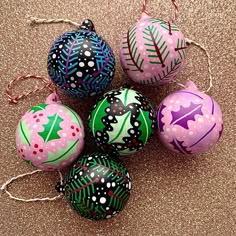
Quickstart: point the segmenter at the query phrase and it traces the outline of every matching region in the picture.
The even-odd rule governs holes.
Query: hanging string
[[[8,101],[11,103],[17,103],[17,101],[30,95],[43,90],[43,89],[47,88],[52,92],[58,93],[57,92],[57,90],[53,83],[51,82],[46,78],[41,76],[33,75],[23,75],[21,76],[16,78],[11,81],[7,84],[6,92],[7,98],[8,96]],[[22,95],[12,96],[10,89],[14,83],[19,82],[17,81],[28,79],[32,79],[30,78],[35,79],[39,79],[45,84],[40,88],[36,87],[36,88],[26,93],[20,94]]]
[[[172,24],[173,23],[177,20],[178,14],[179,9],[177,4],[176,1],[177,0],[171,0],[172,3],[175,9],[174,14],[174,16],[171,20]]]
[[[29,23],[32,24],[43,24],[58,23],[68,23],[78,28],[78,27],[82,26],[81,25],[68,19],[57,19],[39,18],[28,15],[28,16],[25,17],[27,18]]]
[[[186,38],[185,39],[186,43],[190,45],[191,45],[191,44],[196,46],[200,48],[205,54],[207,57],[208,70],[209,76],[209,86],[206,91],[202,91],[205,92],[209,92],[213,86],[213,79],[211,67],[212,64],[211,63],[210,55],[206,48],[200,44],[190,39]]]
[[[19,176],[14,177],[7,181],[2,185],[0,189],[8,194],[8,196],[12,199],[19,201],[27,202],[44,201],[53,201],[58,199],[61,198],[62,194],[60,194],[54,197],[37,198],[29,199],[20,198],[16,197],[9,192],[8,189],[8,185],[15,181],[16,180],[29,175],[32,175],[38,172],[42,172],[42,170],[34,170],[34,171],[18,175]],[[63,183],[63,177],[61,172],[59,170],[58,172],[60,177],[60,182],[62,186]]]
[[[145,14],[150,15],[147,10],[147,5],[149,1],[150,0],[144,0],[143,4],[142,13],[147,13]]]
[[[172,81],[171,82],[176,84],[180,86],[181,87],[185,88],[186,90],[186,86],[183,84],[174,80]]]
[[[174,17],[168,22],[170,22],[174,23],[176,20],[178,16],[178,12],[179,10],[178,6],[176,2],[176,0],[171,0],[172,4],[173,5],[175,10],[174,15]],[[144,0],[142,10],[142,12],[148,14],[146,15],[150,15],[147,10],[147,7],[149,0]],[[162,0],[158,0],[158,4],[160,1]]]
[[[191,44],[196,46],[200,48],[205,54],[207,57],[208,68],[209,78],[209,85],[207,89],[208,90],[202,91],[205,93],[210,91],[213,86],[213,79],[211,67],[212,64],[210,59],[210,55],[206,48],[200,44],[190,39],[186,38],[185,37],[186,44],[191,45]],[[184,84],[181,83],[174,80],[175,81],[171,81],[174,83],[184,88],[186,88]]]

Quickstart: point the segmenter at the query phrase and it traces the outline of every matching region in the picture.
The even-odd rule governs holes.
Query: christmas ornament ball
[[[24,115],[19,122],[16,131],[16,144],[17,150],[21,158],[25,160],[28,163],[42,170],[51,171],[59,170],[71,164],[76,159],[83,149],[84,143],[84,126],[79,116],[72,110],[69,107],[62,105],[57,95],[53,92],[47,99],[45,103],[34,106],[28,111]]]
[[[123,155],[127,155],[133,153],[142,148],[148,141],[153,132],[155,120],[155,113],[151,104],[148,99],[138,92],[129,88],[119,88],[111,91],[103,95],[93,109],[89,118],[89,127],[97,145],[101,147],[101,149],[108,153]]]
[[[67,198],[71,206],[77,213],[86,218],[97,220],[108,219],[118,214],[124,207],[129,198],[131,187],[131,180],[126,168],[123,163],[119,159],[112,157],[107,154],[95,153],[84,155],[74,163],[69,173],[63,181],[63,187],[59,183],[56,187],[59,192],[64,191]]]
[[[157,112],[157,122],[159,138],[164,145],[171,151],[183,154],[195,154],[202,153],[207,151],[218,142],[223,130],[223,121],[221,109],[215,100],[211,97],[204,93],[199,91],[193,82],[189,81],[186,85],[186,88],[173,93],[166,97],[161,103]]]
[[[89,20],[85,20],[77,31],[73,31],[67,32],[55,40],[49,52],[48,59],[48,73],[53,82],[66,93],[72,96],[82,98],[95,95],[101,93],[111,82],[113,78],[115,70],[115,58],[112,50],[105,40],[102,39],[95,31],[93,23]]]
[[[120,60],[123,68],[127,73],[130,79],[141,84],[165,84],[174,80],[176,76],[181,70],[184,64],[185,60],[186,43],[183,35],[173,23],[164,21],[159,19],[154,19],[145,13],[143,13],[141,19],[129,29],[127,33],[122,37],[120,48]]]

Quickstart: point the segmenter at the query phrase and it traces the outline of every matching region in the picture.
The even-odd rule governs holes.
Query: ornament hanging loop
[[[174,17],[170,20],[168,21],[174,23],[176,20],[178,16],[178,12],[179,10],[178,6],[176,2],[176,0],[171,0],[172,4],[173,5],[175,10],[174,15]],[[147,10],[147,7],[149,0],[144,0],[142,9],[142,13],[144,13],[148,15],[150,15]],[[160,1],[162,0],[158,0],[158,4]]]
[[[7,181],[1,186],[0,190],[1,190],[7,193],[10,198],[19,201],[28,202],[45,201],[53,201],[58,199],[61,198],[62,194],[60,194],[54,197],[48,198],[50,197],[40,198],[28,199],[20,198],[16,197],[9,192],[8,189],[8,185],[15,181],[16,180],[23,177],[30,175],[32,175],[38,172],[42,172],[42,170],[34,170],[34,171],[19,175],[15,177],[14,177]],[[63,181],[63,177],[61,172],[59,171],[58,171],[60,178],[60,182],[62,185]]]
[[[171,1],[173,5],[175,10],[174,15],[174,16],[171,21],[173,23],[177,20],[178,14],[178,10],[179,10],[178,6],[176,2],[176,0],[171,0]]]
[[[47,88],[53,93],[57,93],[57,90],[53,83],[51,82],[46,78],[41,76],[33,75],[23,75],[21,76],[16,78],[11,81],[7,84],[6,93],[6,94],[8,98],[9,103],[14,103],[16,104],[18,100],[19,100],[37,92],[41,91],[46,88]],[[45,84],[40,88],[36,87],[36,88],[26,93],[20,94],[22,95],[12,96],[10,89],[14,83],[15,83],[21,80],[25,80],[26,79],[39,79]]]
[[[81,25],[75,22],[68,19],[53,19],[43,18],[39,18],[28,15],[26,17],[28,20],[29,24],[43,24],[60,23],[68,23],[76,27],[77,28],[79,28]]]
[[[147,5],[149,1],[150,0],[144,0],[143,4],[142,13],[147,13],[145,14],[150,15],[147,10]]]
[[[211,63],[210,55],[206,48],[200,44],[190,39],[186,38],[185,39],[185,40],[188,45],[192,45],[191,44],[196,46],[200,48],[205,54],[207,58],[208,71],[209,75],[209,85],[207,89],[208,90],[202,91],[205,93],[210,91],[213,86],[213,79],[211,67],[212,64]]]

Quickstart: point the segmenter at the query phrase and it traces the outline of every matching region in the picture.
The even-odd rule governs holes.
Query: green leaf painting
[[[27,160],[23,160],[26,162],[30,165],[30,166],[35,167],[32,162],[33,161]]]
[[[66,148],[62,149],[63,148],[58,148],[56,153],[49,152],[48,156],[48,160],[42,163],[45,164],[50,164],[54,165],[59,166],[60,162],[64,159],[68,159],[69,156],[76,153],[77,151],[77,144],[79,141],[79,139],[74,142],[70,141],[68,141]]]
[[[179,30],[175,25],[169,22],[164,21],[159,19],[150,19],[149,22],[153,23],[151,24],[159,23],[161,27],[165,29],[171,33],[173,32],[171,31],[176,32],[180,31]]]
[[[70,171],[64,180],[65,191],[71,206],[80,214],[85,217],[92,219],[102,219],[109,218],[118,211],[122,210],[130,195],[131,184],[129,175],[123,163],[117,159],[105,154],[96,153],[92,153],[80,157],[73,165]]]
[[[150,84],[155,83],[160,81],[160,82],[167,79],[173,78],[177,73],[180,67],[181,62],[180,59],[175,59],[173,60],[172,60],[170,65],[165,67],[162,71],[150,79],[150,81],[148,80],[141,80],[140,83],[143,84]]]
[[[103,173],[105,175],[112,170],[119,172],[120,170],[123,174],[122,170],[123,172],[125,168],[122,167],[124,166],[118,166],[117,162],[116,162],[111,159],[103,158],[104,159],[95,158],[93,159],[92,159],[90,163],[91,163],[91,167],[95,167],[93,168],[94,172],[95,170],[99,173]],[[107,167],[109,168],[106,168]]]
[[[92,111],[90,119],[89,126],[92,131],[94,136],[95,136],[96,132],[105,128],[105,126],[102,121],[102,118],[106,116],[107,115],[105,109],[110,106],[110,105],[105,98],[104,100],[102,100],[97,104],[96,108]]]
[[[86,174],[86,176],[83,176],[79,178],[76,178],[76,181],[71,182],[68,184],[66,184],[67,193],[68,192],[72,193],[69,196],[69,200],[73,202],[76,202],[76,205],[72,205],[78,210],[84,210],[83,206],[87,205],[86,209],[89,209],[90,214],[92,212],[90,211],[96,212],[96,215],[105,212],[105,210],[102,205],[97,206],[92,202],[88,200],[87,203],[84,197],[85,196],[91,196],[91,195],[96,193],[96,189],[95,187],[96,183],[100,180],[98,178],[92,179],[91,176]],[[111,197],[112,199],[111,204],[115,207],[119,208],[124,205],[124,200],[128,200],[129,194],[125,188],[121,187],[117,187],[119,191],[115,191],[111,193]],[[115,177],[111,180],[121,185],[125,182],[124,178],[123,173],[114,171],[113,169],[107,170],[105,165],[101,168],[106,172],[101,172],[102,175],[107,178],[114,176]],[[95,166],[94,168],[90,169],[91,173],[95,172],[100,170],[96,168],[100,166]],[[79,172],[78,169],[74,175],[69,175],[69,179],[73,178],[73,176],[77,175],[77,177]],[[121,206],[116,206],[117,203],[121,204]],[[124,197],[124,199],[121,198]]]
[[[113,143],[124,143],[123,137],[129,137],[128,130],[132,127],[130,123],[131,117],[131,113],[130,111],[120,116],[118,116],[116,117],[117,121],[117,123],[115,123],[111,126],[113,126],[113,130],[111,131],[107,131],[109,137],[108,144]]]
[[[142,54],[138,52],[138,49],[136,35],[136,26],[134,26],[128,31],[126,36],[123,38],[122,47],[124,51],[123,55],[126,57],[127,66],[130,66],[132,71],[138,71],[143,72],[142,66],[144,61],[144,60],[141,55]]]
[[[135,103],[142,105],[141,104],[137,99],[138,98],[135,98],[140,96],[136,93],[137,92],[131,89],[126,88],[123,90],[121,90],[121,94],[114,96],[119,99],[123,102],[124,106],[126,106],[130,103],[134,103],[132,102],[135,101]]]
[[[108,205],[111,207],[113,207],[117,209],[123,209],[124,205],[124,202],[129,199],[129,194],[127,194],[127,190],[126,192],[123,188],[119,187],[117,187],[114,192],[110,191],[108,194],[110,195],[110,200]]]
[[[60,139],[60,135],[59,137],[58,132],[59,131],[63,129],[60,127],[60,123],[64,120],[57,114],[55,114],[52,116],[47,117],[48,119],[48,123],[43,125],[45,131],[37,133],[43,138],[43,139],[45,143],[49,142],[50,140],[59,139]]]
[[[186,43],[185,40],[178,39],[177,41],[177,45],[176,46],[175,51],[177,51],[181,59],[185,58],[186,54],[185,51],[186,47]]]
[[[147,48],[146,50],[148,54],[149,59],[151,64],[161,64],[163,68],[164,66],[165,68],[165,61],[167,58],[170,52],[169,53],[168,48],[166,42],[163,38],[163,35],[161,35],[157,28],[153,26],[149,26],[145,28],[143,32],[144,34],[144,38],[146,42],[145,45]]]
[[[26,144],[30,146],[31,146],[30,141],[30,137],[33,131],[31,130],[29,130],[28,125],[27,125],[25,120],[21,121],[20,120],[19,128],[18,128],[20,139],[20,143],[22,144]]]
[[[33,111],[33,114],[39,111],[44,110],[45,110],[45,108],[49,105],[47,104],[41,104],[37,105],[31,108],[30,111]]]
[[[147,111],[140,110],[140,113],[137,119],[142,125],[142,127],[140,131],[141,131],[141,134],[139,138],[143,143],[143,144],[147,144],[146,143],[152,131],[152,120],[150,120],[149,116],[149,112]]]

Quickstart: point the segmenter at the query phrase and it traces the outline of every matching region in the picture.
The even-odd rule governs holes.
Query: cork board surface
[[[116,217],[106,221],[96,222],[84,219],[71,210],[65,198],[52,202],[46,202],[26,203],[10,200],[5,193],[1,193],[0,208],[0,235],[4,236],[21,235],[79,235],[83,236],[104,235],[129,235],[133,236],[158,235],[223,235],[230,236],[236,235],[236,160],[235,137],[236,130],[235,59],[236,1],[232,0],[223,1],[217,0],[189,0],[185,1],[177,1],[180,9],[179,17],[176,23],[186,36],[200,43],[206,47],[211,56],[214,81],[214,86],[210,93],[221,106],[224,117],[225,129],[222,138],[217,146],[206,154],[193,157],[187,157],[170,153],[162,147],[155,134],[144,149],[133,156],[122,158],[125,162],[133,180],[133,188],[130,199],[124,211]],[[43,102],[48,94],[47,90],[20,101],[17,105],[8,104],[5,94],[5,87],[10,80],[23,74],[35,74],[47,76],[46,60],[48,50],[53,40],[64,32],[74,28],[66,24],[56,24],[31,26],[26,23],[25,15],[29,14],[37,17],[48,18],[68,18],[79,23],[86,18],[92,19],[99,34],[103,36],[114,50],[117,62],[116,73],[112,87],[120,87],[127,78],[122,71],[118,55],[118,50],[121,35],[140,17],[142,0],[118,0],[114,1],[102,0],[69,0],[65,1],[53,0],[23,0],[17,1],[1,0],[0,5],[0,73],[1,80],[0,115],[1,150],[0,161],[0,185],[11,177],[33,170],[17,156],[15,145],[15,129],[19,119],[31,106]],[[52,196],[57,194],[53,187],[58,179],[57,173],[40,173],[33,176],[21,179],[12,184],[9,189],[17,196],[26,198]],[[178,78],[181,83],[191,78],[203,91],[208,85],[207,62],[203,52],[192,45],[188,50],[187,64]],[[59,94],[64,104],[69,106],[78,112],[84,121],[87,129],[86,121],[90,110],[95,102],[95,98],[84,100],[73,99],[60,93]],[[171,85],[159,88],[137,86],[136,88],[149,98],[156,107],[166,95],[179,87]],[[156,16],[168,20],[173,11],[170,1],[162,1],[158,6],[158,1],[152,0],[148,8],[152,16]],[[20,83],[12,89],[15,94],[32,89],[36,85],[40,85],[40,81],[30,81]],[[87,134],[85,152],[97,149],[93,141]]]

